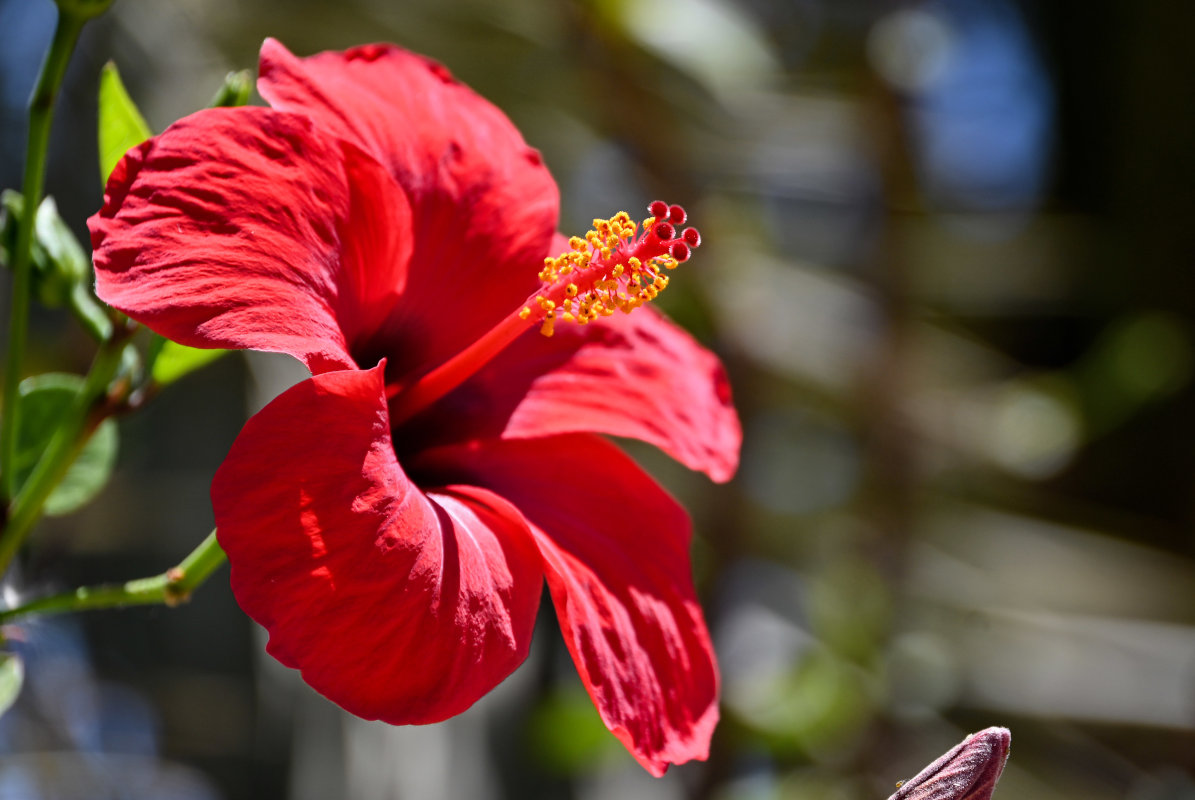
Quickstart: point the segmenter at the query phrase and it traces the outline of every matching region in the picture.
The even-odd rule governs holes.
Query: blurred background
[[[99,66],[113,58],[154,130],[206,105],[229,69],[254,68],[261,39],[274,35],[299,55],[386,39],[432,56],[506,111],[549,164],[562,189],[562,230],[581,233],[591,219],[661,198],[686,205],[707,242],[660,304],[727,362],[745,431],[742,467],[734,483],[716,487],[646,448],[628,446],[693,513],[695,571],[724,672],[723,715],[709,763],[689,764],[653,781],[604,730],[581,687],[546,604],[529,662],[472,710],[440,726],[394,728],[347,717],[263,653],[264,636],[235,606],[223,568],[186,606],[91,613],[25,627],[26,691],[0,725],[0,798],[441,798],[879,800],[968,732],[996,724],[1013,729],[1013,755],[996,794],[1006,800],[1195,799],[1195,392],[1195,275],[1195,100],[1190,55],[1195,3],[1060,0],[406,0],[122,0],[84,32],[56,116],[48,190],[84,242],[84,220],[101,205],[94,124]],[[108,491],[80,513],[42,524],[12,585],[33,592],[156,574],[182,557],[210,530],[209,479],[247,416],[304,373],[284,358],[225,357],[122,422],[119,470]],[[19,187],[26,99],[54,25],[51,0],[0,0],[0,187]],[[92,345],[65,314],[38,313],[29,370],[85,371]]]

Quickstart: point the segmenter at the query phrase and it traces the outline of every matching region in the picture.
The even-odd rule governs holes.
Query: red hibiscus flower
[[[111,176],[102,210],[90,220],[99,295],[131,317],[185,345],[279,351],[299,358],[314,375],[285,392],[248,422],[212,482],[214,513],[238,603],[270,633],[269,652],[325,695],[356,715],[396,723],[431,723],[462,712],[510,673],[526,656],[545,576],[577,670],[608,727],[651,773],[706,754],[717,715],[718,672],[690,575],[688,518],[682,508],[623,453],[596,433],[639,438],[721,482],[736,468],[741,432],[718,360],[650,307],[622,314],[652,298],[700,239],[680,208],[656,202],[644,231],[621,214],[570,241],[556,233],[558,191],[540,159],[501,112],[425,58],[382,44],[298,59],[275,41],[264,43],[258,88],[273,108],[215,109],[191,115],[127,155]]]

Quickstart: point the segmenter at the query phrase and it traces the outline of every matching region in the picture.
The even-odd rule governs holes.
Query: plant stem
[[[53,39],[40,73],[29,107],[29,127],[22,189],[26,211],[19,221],[12,261],[13,272],[11,316],[3,385],[3,402],[0,419],[0,504],[5,504],[14,497],[18,390],[27,331],[31,293],[31,250],[36,212],[43,193],[49,137],[56,97],[84,20],[60,11]]]
[[[108,386],[121,364],[121,355],[125,342],[122,335],[101,345],[83,386],[63,424],[57,428],[33,470],[12,502],[6,524],[0,532],[0,576],[4,573],[29,532],[40,517],[44,503],[62,478],[105,414],[101,404]]]
[[[157,576],[129,581],[125,583],[83,587],[71,592],[40,598],[0,612],[0,623],[35,615],[55,614],[94,609],[139,605],[162,604],[173,606],[189,600],[190,596],[226,559],[213,531],[181,563]]]

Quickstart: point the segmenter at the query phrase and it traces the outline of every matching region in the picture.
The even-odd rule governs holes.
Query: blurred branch
[[[129,581],[124,583],[79,588],[71,592],[41,598],[0,612],[0,623],[30,616],[73,612],[85,610],[140,605],[162,604],[172,606],[188,601],[191,595],[226,559],[213,531],[181,563],[157,576]]]
[[[77,39],[86,17],[60,11],[53,40],[42,67],[29,108],[29,125],[22,193],[29,213],[24,214],[19,222],[12,259],[13,279],[9,337],[4,371],[2,416],[0,420],[0,500],[6,503],[14,496],[16,489],[14,470],[18,426],[17,411],[18,390],[27,332],[31,295],[34,218],[44,187],[49,135],[56,98]]]

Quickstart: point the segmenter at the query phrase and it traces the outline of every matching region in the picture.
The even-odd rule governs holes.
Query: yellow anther
[[[518,312],[522,320],[542,320],[541,333],[551,337],[558,320],[584,324],[619,311],[627,313],[653,299],[669,284],[662,272],[676,267],[678,263],[667,251],[668,243],[645,237],[659,219],[651,216],[642,222],[642,235],[639,226],[627,212],[619,212],[608,219],[593,219],[593,228],[582,236],[573,236],[568,239],[569,250],[553,258],[546,258],[539,275],[543,285],[533,302]]]

